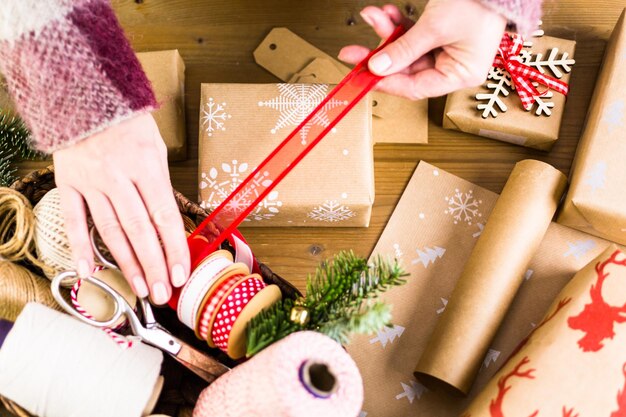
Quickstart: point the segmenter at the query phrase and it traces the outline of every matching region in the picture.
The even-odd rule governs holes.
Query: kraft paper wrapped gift
[[[381,295],[382,300],[392,305],[392,325],[375,335],[355,337],[347,347],[359,368],[364,379],[365,396],[362,417],[459,417],[526,336],[540,323],[544,314],[557,295],[577,271],[605,250],[609,243],[601,239],[553,222],[548,227],[523,274],[520,287],[493,339],[487,341],[488,349],[481,363],[473,386],[465,397],[450,394],[446,391],[428,388],[413,377],[415,365],[423,354],[432,334],[445,311],[458,280],[488,222],[498,199],[498,195],[421,161],[371,255],[398,258],[410,274],[405,285],[392,289]],[[482,299],[474,299],[473,303],[478,313],[490,307],[503,290],[502,285],[483,286]],[[467,318],[467,325],[472,337],[478,337],[486,325],[480,313]],[[508,205],[510,216],[515,219],[520,211],[533,204],[534,199],[522,204]],[[521,166],[523,172],[530,175],[546,172],[535,163]],[[450,365],[459,364],[465,356],[461,345],[459,353],[451,352],[448,358]],[[509,255],[490,260],[500,268],[508,263]],[[516,251],[526,251],[526,241],[521,241]],[[495,245],[508,236],[496,236]],[[541,181],[535,181],[532,186],[544,187]],[[550,216],[549,209],[541,217]],[[511,253],[510,257],[518,257],[518,253]]]
[[[530,415],[568,417],[599,416],[616,417],[626,415],[626,319],[626,255],[613,245],[579,271],[555,299],[542,320],[538,322],[532,333],[518,345],[517,351],[496,374],[463,415],[467,417],[497,416],[526,417]]]
[[[626,245],[626,164],[626,83],[626,9],[617,23],[606,49],[604,60],[589,109],[586,124],[577,151],[573,165],[569,189],[557,222]]]
[[[325,84],[202,84],[199,129],[199,198],[201,206],[209,210],[215,209],[301,122],[326,96],[332,87]],[[333,130],[326,135],[312,150],[254,210],[241,226],[368,227],[374,196],[373,150],[371,131],[371,113],[367,98],[360,101]],[[311,122],[323,126],[328,123],[328,115],[324,114]],[[302,135],[294,138],[304,146],[312,138]],[[326,106],[336,107],[345,104],[331,100]]]
[[[145,72],[153,87],[159,107],[152,113],[168,150],[168,160],[177,161],[186,159],[187,152],[184,102],[185,80],[185,65],[177,49],[164,51],[144,52],[136,54]]]
[[[274,28],[259,45],[254,52],[255,62],[283,81],[291,83],[320,83],[337,84],[350,72],[350,68],[301,38],[286,28]],[[397,97],[374,91],[371,95],[370,101],[372,108],[373,121],[372,126],[374,143],[428,143],[428,100],[411,101],[403,98]]]
[[[14,105],[9,95],[7,88],[5,80],[0,73],[0,110],[7,111],[11,111],[14,109]]]
[[[480,87],[474,87],[460,90],[448,95],[444,112],[443,128],[457,130],[497,140],[546,151],[550,150],[558,138],[566,100],[565,96],[551,90],[543,97],[538,97],[530,112],[524,109],[517,92],[512,88],[510,76],[506,71],[492,67],[485,83]],[[520,55],[526,59],[527,64],[545,74],[563,80],[569,84],[570,74],[565,70],[574,66],[575,41],[543,36],[531,38],[532,48],[523,47]],[[547,88],[540,84],[537,88],[541,93]],[[477,100],[477,95],[483,95],[481,100]]]

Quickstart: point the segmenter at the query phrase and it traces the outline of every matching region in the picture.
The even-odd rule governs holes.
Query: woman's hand
[[[152,301],[157,304],[165,304],[172,295],[171,284],[179,288],[186,282],[189,272],[189,253],[181,217],[172,192],[167,162],[167,151],[152,115],[144,114],[120,123],[90,137],[70,147],[54,153],[55,177],[60,194],[66,229],[78,273],[81,277],[91,274],[94,264],[94,258],[90,243],[87,222],[87,207],[102,238],[136,294],[141,297],[151,296]]]
[[[401,13],[397,7],[388,4],[381,8],[370,6],[362,10],[361,15],[366,22],[371,25],[379,36],[384,39],[391,35],[397,25],[403,25],[409,29],[404,35],[371,58],[369,62],[369,69],[376,74],[386,76],[378,85],[378,90],[415,100],[443,95],[462,88],[478,85],[484,81],[495,56],[506,25],[505,18],[474,0],[430,0],[420,18],[415,24]],[[353,45],[340,50],[339,59],[354,64],[364,59],[370,51],[365,47]]]

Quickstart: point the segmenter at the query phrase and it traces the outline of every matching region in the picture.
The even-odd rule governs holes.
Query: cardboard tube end
[[[413,374],[416,379],[427,388],[431,391],[442,393],[442,392],[452,396],[462,398],[467,396],[467,391],[455,386],[452,384],[440,378],[425,372],[416,369]]]

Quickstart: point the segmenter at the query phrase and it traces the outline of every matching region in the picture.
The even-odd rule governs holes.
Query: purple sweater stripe
[[[81,32],[101,65],[107,76],[128,102],[132,110],[137,110],[147,107],[156,107],[156,100],[150,85],[114,14],[107,1],[101,0],[91,0],[73,9],[68,18]]]

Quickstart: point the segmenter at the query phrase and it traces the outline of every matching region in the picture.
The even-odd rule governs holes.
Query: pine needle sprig
[[[8,186],[16,179],[15,174],[17,170],[14,164],[19,159],[36,159],[44,156],[35,150],[30,146],[31,138],[30,132],[20,118],[6,110],[0,109],[0,186]]]
[[[391,318],[390,307],[381,301],[373,302],[379,294],[394,286],[403,284],[405,273],[397,262],[391,263],[378,256],[369,264],[366,259],[356,256],[351,250],[338,253],[332,260],[320,264],[313,275],[308,277],[306,287],[306,296],[295,301],[287,300],[278,303],[251,320],[247,329],[247,355],[251,356],[278,340],[298,330],[314,330],[322,333],[343,344],[347,343],[351,334],[374,333],[389,323]],[[293,308],[305,309],[310,318],[304,323],[294,322],[290,316]]]

